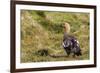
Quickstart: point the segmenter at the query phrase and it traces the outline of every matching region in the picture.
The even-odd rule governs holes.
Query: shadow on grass
[[[49,55],[51,57],[56,58],[65,57],[69,57],[66,55]]]

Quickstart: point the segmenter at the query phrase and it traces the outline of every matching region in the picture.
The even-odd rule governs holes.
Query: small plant
[[[49,55],[49,51],[46,49],[40,49],[42,50],[38,50],[36,53],[37,55],[42,56],[48,56]]]

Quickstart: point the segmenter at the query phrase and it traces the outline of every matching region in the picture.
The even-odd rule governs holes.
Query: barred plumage
[[[75,57],[75,55],[79,56],[82,55],[79,43],[77,39],[73,36],[69,35],[70,29],[69,30],[70,26],[67,22],[66,24],[65,22],[64,27],[65,31],[64,29],[63,43],[62,42],[63,47],[65,50],[68,56],[71,54],[69,53],[73,53],[73,57]]]

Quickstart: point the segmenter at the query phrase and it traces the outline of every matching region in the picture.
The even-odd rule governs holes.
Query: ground
[[[82,13],[60,12],[39,11],[29,10],[21,10],[21,62],[41,62],[46,61],[44,62],[53,61],[61,61],[78,60],[85,60],[89,59],[89,27],[90,23],[89,22],[89,14],[87,13]],[[82,56],[73,58],[72,55],[72,54],[68,57],[62,46],[63,32],[63,28],[62,26],[64,22],[68,22],[71,26],[71,32],[70,34],[76,37],[78,40],[79,41],[82,52]],[[44,51],[45,49],[45,53]]]

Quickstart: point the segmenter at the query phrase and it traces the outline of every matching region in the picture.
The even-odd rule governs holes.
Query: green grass
[[[67,13],[61,12],[56,12],[40,11],[25,10],[21,10],[21,62],[41,62],[46,61],[44,62],[51,61],[61,61],[78,60],[84,60],[89,59],[89,14],[87,13],[71,13],[65,12]],[[63,29],[62,26],[64,22],[66,22],[70,23],[71,27],[71,32],[70,34],[74,36],[79,40],[81,49],[82,49],[82,53],[83,55],[79,57],[73,58],[71,54],[70,57],[67,57],[67,55],[64,50],[62,46],[63,33]],[[47,55],[41,55],[41,54],[43,50],[45,50],[47,51]]]

